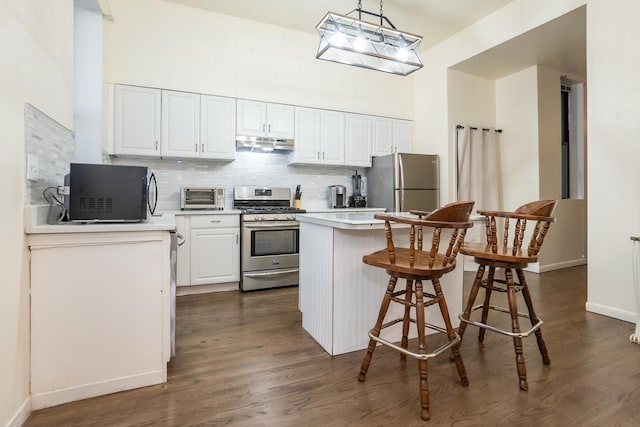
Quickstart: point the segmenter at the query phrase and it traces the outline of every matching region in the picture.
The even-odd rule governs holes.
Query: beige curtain
[[[474,210],[499,210],[499,192],[497,146],[496,133],[494,127],[484,131],[481,126],[473,126],[467,125],[457,130],[457,134],[458,200],[475,200]],[[473,228],[467,232],[466,242],[484,242],[485,231],[482,223],[476,223]]]

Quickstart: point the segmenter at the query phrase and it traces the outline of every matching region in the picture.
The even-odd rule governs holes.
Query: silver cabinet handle
[[[319,161],[320,157],[320,153],[318,150],[317,154],[317,158]]]
[[[156,152],[158,150],[158,146],[159,144],[157,140],[155,142],[155,148]]]
[[[264,123],[263,122],[262,131],[265,132],[266,124]]]
[[[201,144],[201,153],[204,153],[204,144]]]
[[[219,223],[222,221],[220,220],[210,220],[210,223]]]
[[[326,159],[325,158],[325,152],[323,152],[322,155],[322,160]]]
[[[194,150],[197,154],[198,150],[198,145],[196,142],[194,145]]]
[[[270,133],[270,130],[271,126],[269,123],[268,128],[268,133]]]

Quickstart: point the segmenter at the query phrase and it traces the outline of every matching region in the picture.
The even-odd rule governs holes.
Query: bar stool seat
[[[484,342],[485,329],[512,337],[516,356],[516,363],[520,389],[527,390],[526,369],[521,339],[535,333],[544,365],[550,365],[550,360],[541,330],[543,322],[536,314],[523,269],[533,262],[537,262],[539,253],[550,224],[555,220],[552,216],[557,200],[540,200],[523,205],[513,212],[487,211],[477,211],[485,217],[487,243],[464,243],[460,251],[463,255],[473,256],[475,262],[479,265],[464,312],[459,315],[460,323],[458,334],[462,341],[467,325],[472,325],[480,328],[478,340]],[[511,331],[488,324],[488,311],[496,311],[510,314]],[[490,303],[493,291],[507,293],[508,307],[495,306]],[[527,221],[535,222],[535,226],[531,234],[528,246],[523,251]],[[517,311],[517,293],[522,295],[527,308],[527,313]],[[483,304],[473,306],[481,287],[486,290]],[[521,330],[519,318],[524,318],[530,321],[532,327],[525,331]],[[481,320],[471,320],[471,313],[482,309]],[[497,279],[496,269],[504,269],[504,279]],[[514,281],[512,269],[516,272],[518,282]],[[485,279],[486,266],[489,273]],[[497,226],[498,221],[502,223],[502,227]],[[514,234],[511,242],[510,234]],[[502,236],[498,233],[500,228]]]
[[[390,278],[381,305],[375,326],[369,331],[369,344],[361,366],[358,381],[364,381],[372,359],[373,353],[378,343],[399,351],[403,362],[408,355],[419,360],[421,418],[425,420],[430,418],[428,385],[427,378],[427,360],[451,349],[462,386],[468,386],[468,381],[459,349],[459,338],[451,322],[445,298],[439,280],[443,275],[455,269],[456,265],[455,259],[464,240],[466,229],[473,225],[469,218],[474,202],[467,201],[449,204],[431,213],[420,211],[410,211],[418,217],[413,217],[384,214],[375,214],[375,218],[384,220],[388,247],[363,257],[363,262],[371,266],[385,269]],[[446,334],[448,340],[442,346],[429,352],[426,346],[425,327]],[[392,224],[410,226],[408,247],[396,247],[393,238]],[[399,345],[380,337],[381,330],[402,322],[402,334]],[[445,327],[425,323],[425,308],[436,304],[438,305]],[[391,302],[404,305],[404,317],[385,322],[385,317]],[[418,341],[417,349],[409,349],[408,343],[409,327],[410,323],[414,323],[417,329]],[[452,229],[452,234],[445,251],[440,251],[441,229]],[[423,249],[423,237],[424,229],[432,229],[431,244]],[[423,280],[431,281],[434,291],[433,295],[423,290]],[[405,290],[395,291],[398,279],[406,279]]]

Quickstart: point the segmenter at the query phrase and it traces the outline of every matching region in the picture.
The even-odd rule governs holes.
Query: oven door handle
[[[243,225],[244,228],[251,229],[299,229],[299,222],[285,222],[287,223],[279,222],[276,223],[274,220],[274,223],[269,224],[259,223],[261,224],[247,223],[245,222]]]
[[[285,274],[298,273],[300,269],[296,268],[295,269],[281,270],[276,272],[254,273],[244,273],[244,276],[251,278],[256,277],[270,277],[277,276]]]

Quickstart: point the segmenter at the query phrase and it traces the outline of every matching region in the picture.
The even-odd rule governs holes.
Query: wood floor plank
[[[488,332],[484,343],[477,342],[477,328],[468,327],[461,350],[470,381],[468,389],[460,385],[454,364],[444,356],[429,361],[429,380],[432,419],[427,423],[420,420],[417,363],[412,360],[401,362],[397,353],[385,347],[377,347],[366,381],[359,384],[357,377],[364,350],[331,358],[301,327],[301,315],[297,310],[298,288],[275,289],[241,294],[232,292],[179,297],[177,305],[177,356],[170,365],[168,383],[71,403],[33,412],[24,427],[55,426],[438,426],[520,425],[525,426],[635,426],[640,424],[640,346],[629,343],[628,337],[634,328],[631,324],[586,312],[586,266],[539,274],[526,273],[538,314],[545,322],[542,330],[550,354],[551,366],[543,365],[533,336],[523,341],[530,390],[524,392],[519,390],[511,338]],[[428,345],[435,347],[443,341],[440,337],[428,336]],[[465,273],[465,288],[467,293],[474,273]]]

